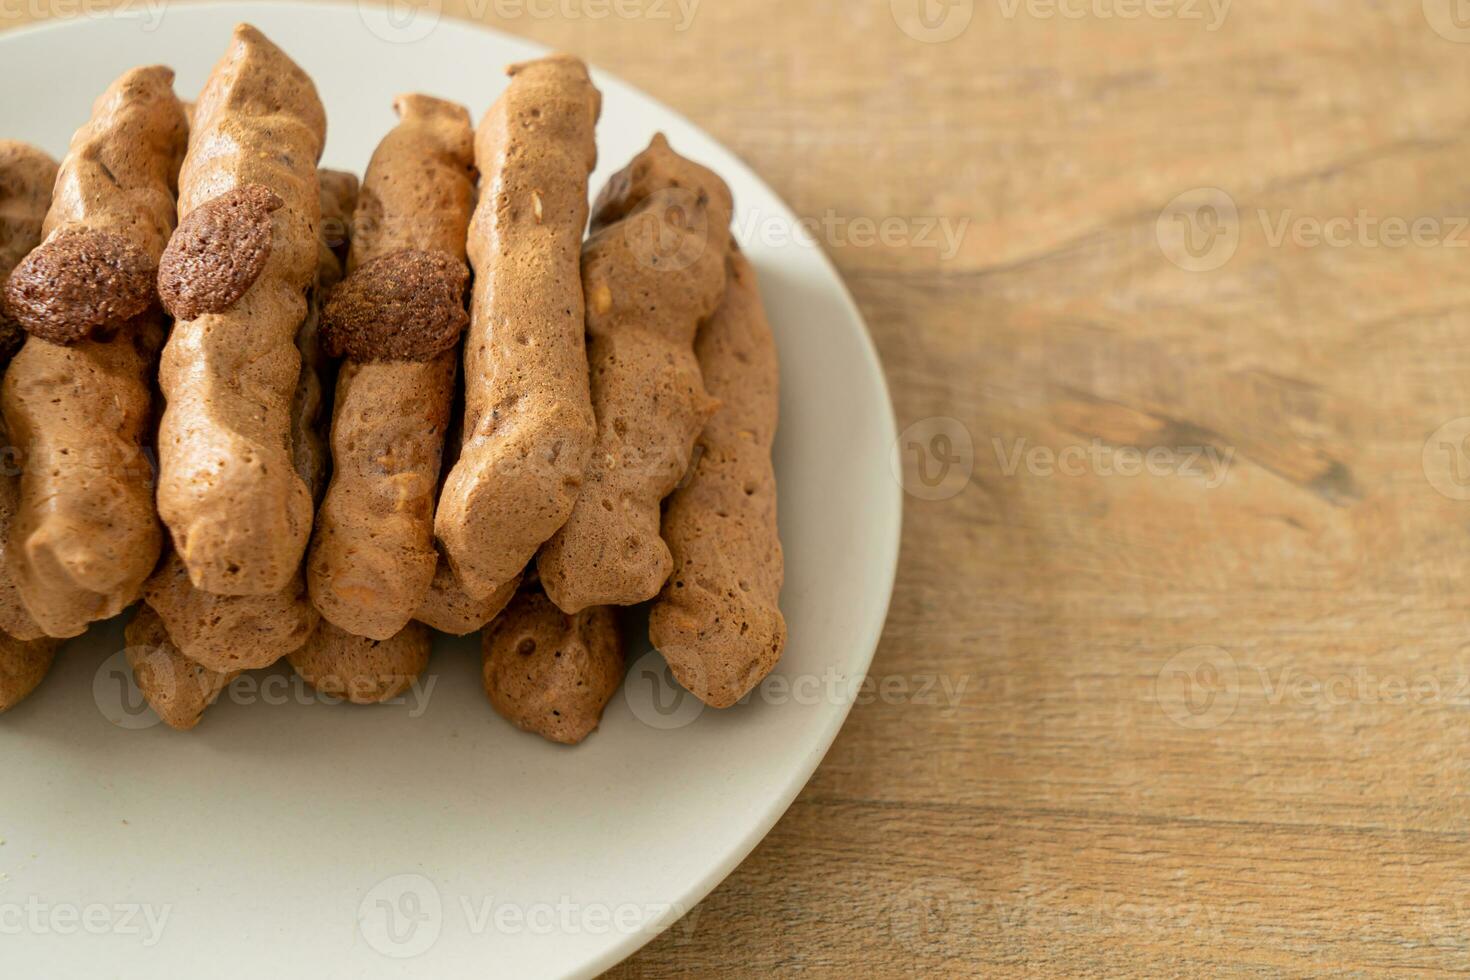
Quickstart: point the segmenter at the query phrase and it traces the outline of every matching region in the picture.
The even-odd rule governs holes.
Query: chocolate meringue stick
[[[778,605],[784,574],[782,547],[777,534],[776,485],[770,456],[778,417],[778,368],[775,345],[762,305],[755,274],[745,256],[732,250],[727,294],[719,309],[699,334],[695,349],[706,386],[722,404],[699,437],[700,452],[686,482],[671,495],[663,516],[662,533],[672,552],[674,570],[650,611],[649,639],[664,655],[676,679],[694,695],[713,707],[730,707],[770,673],[785,647],[786,626]]]
[[[152,470],[144,452],[152,419],[151,370],[162,335],[162,320],[154,311],[153,274],[175,221],[174,188],[188,133],[183,107],[172,91],[173,71],[157,66],[128,71],[96,101],[91,119],[75,134],[59,175],[45,226],[46,240],[12,271],[6,286],[6,308],[31,335],[8,369],[0,399],[11,436],[26,454],[5,561],[29,613],[50,636],[78,636],[89,622],[114,615],[135,600],[157,559],[163,538],[153,507]]]
[[[171,550],[145,586],[145,600],[126,628],[128,660],[137,686],[159,718],[175,730],[192,730],[206,711],[242,670],[268,666],[301,646],[316,628],[320,618],[306,596],[304,577],[297,573],[282,591],[264,596],[221,596],[194,587],[181,560]],[[358,194],[358,179],[350,173],[321,169],[319,177],[322,218],[317,284],[312,292],[307,316],[296,333],[303,362],[292,407],[292,455],[297,471],[317,500],[325,488],[326,452],[319,425],[326,360],[318,342],[319,315],[325,293],[342,278],[348,222]]]
[[[595,606],[573,615],[564,614],[536,588],[518,594],[482,638],[482,678],[486,694],[496,711],[520,728],[561,744],[578,744],[597,727],[605,707],[621,683],[624,672],[624,653],[615,609]]]
[[[315,628],[319,617],[307,596],[303,574],[295,574],[283,590],[263,596],[223,596],[195,588],[181,559],[171,550],[144,587],[145,600],[163,621],[173,649],[186,658],[222,675],[268,666],[303,644]],[[357,179],[349,173],[325,170],[319,172],[323,234],[333,236],[321,244],[318,255],[318,283],[313,292],[308,314],[298,331],[297,341],[302,353],[302,368],[292,409],[292,454],[298,472],[316,499],[325,488],[325,453],[319,422],[325,364],[317,339],[318,313],[324,294],[342,278],[342,261],[328,242],[339,245],[357,196]],[[192,676],[175,671],[152,670],[136,674],[137,684],[156,709],[167,721],[170,693],[150,687],[170,677]],[[145,634],[152,627],[138,627]]]
[[[474,202],[473,130],[463,106],[422,95],[404,95],[393,103],[401,121],[379,144],[366,171],[356,214],[348,277],[334,292],[324,313],[323,340],[328,353],[345,357],[336,382],[331,439],[333,475],[317,517],[307,562],[307,582],[312,601],[324,618],[346,633],[385,641],[407,626],[430,588],[438,559],[433,540],[433,515],[445,435],[453,402],[459,337],[468,321],[463,302],[469,274],[465,261],[466,232]]]
[[[354,704],[373,704],[391,700],[410,689],[428,664],[431,652],[431,637],[427,627],[417,622],[410,622],[389,640],[380,641],[349,634],[324,619],[309,641],[288,656],[292,669],[317,691],[328,696],[341,697]]]
[[[330,363],[322,344],[320,334],[322,309],[329,294],[343,278],[350,240],[351,221],[359,193],[358,177],[350,172],[322,169],[319,174],[322,221],[319,231],[320,238],[317,282],[311,293],[308,314],[297,331],[296,342],[302,361],[291,412],[291,440],[293,461],[298,474],[310,490],[314,504],[319,503],[326,488],[329,457],[324,431],[325,386],[330,380]]]
[[[603,191],[594,210],[593,233],[583,248],[582,279],[588,302],[587,322],[591,391],[599,429],[580,495],[568,521],[542,549],[537,564],[547,596],[569,614],[594,605],[627,605],[653,598],[668,577],[673,561],[660,533],[660,503],[686,472],[696,438],[718,404],[706,394],[693,344],[699,325],[714,312],[724,293],[732,200],[726,184],[711,171],[677,155],[660,133]]]
[[[59,165],[46,153],[28,144],[12,140],[0,140],[0,290],[16,266],[42,241],[44,221],[49,210]],[[26,338],[21,326],[4,312],[4,304],[0,301],[0,362],[7,363]]]
[[[28,252],[40,243],[58,164],[42,151],[23,143],[0,139],[0,284]],[[9,709],[32,692],[48,671],[60,641],[46,636],[25,609],[10,573],[0,559],[0,677],[0,712]],[[8,451],[0,466],[0,555],[4,551],[17,496],[16,461]],[[24,338],[20,326],[6,316],[0,303],[0,357],[7,361]],[[0,423],[0,442],[9,447],[9,439]]]
[[[441,543],[438,549],[438,558],[430,585],[414,615],[415,619],[436,630],[453,636],[463,636],[475,632],[494,619],[514,597],[523,577],[520,572],[486,597],[479,598],[469,595],[463,588],[444,554]],[[441,468],[446,472],[457,462],[461,439],[462,412],[451,411],[451,422],[445,441],[444,461]]]
[[[195,128],[180,177],[180,224],[159,267],[159,295],[177,320],[163,355],[158,379],[168,402],[159,433],[160,470],[158,509],[195,586],[224,595],[267,595],[285,588],[300,564],[312,523],[312,495],[292,464],[290,415],[302,362],[294,337],[307,312],[306,293],[316,275],[320,211],[317,165],[325,135],[325,113],[310,78],[255,28],[241,24],[195,104]]]
[[[485,117],[476,134],[476,155],[484,188],[469,231],[468,253],[475,272],[471,318],[464,359],[466,404],[462,453],[446,481],[435,517],[435,531],[463,588],[469,595],[484,599],[520,573],[539,547],[566,520],[578,493],[596,427],[589,399],[578,254],[587,216],[587,180],[596,160],[594,131],[601,100],[580,60],[560,55],[510,67],[511,83]]]
[[[41,242],[43,225],[50,203],[59,165],[48,155],[24,143],[0,139],[0,287],[18,263]],[[0,630],[21,641],[40,640],[45,633],[26,610],[4,558],[18,494],[19,460],[0,416],[0,443],[6,447],[0,462]],[[0,300],[0,356],[6,365],[25,337],[20,325],[6,315]]]
[[[157,715],[174,730],[190,730],[198,724],[204,712],[241,671],[218,672],[200,665],[184,656],[173,642],[163,621],[151,606],[142,603],[125,628],[126,656],[137,686]]]
[[[414,615],[415,619],[436,630],[453,636],[463,636],[474,632],[493,620],[513,598],[522,580],[519,573],[484,599],[478,599],[465,592],[447,561],[441,556],[435,568],[431,583]]]
[[[0,713],[10,709],[30,694],[40,683],[48,672],[57,649],[61,641],[55,638],[45,637],[29,641],[18,640],[7,634],[0,634]]]

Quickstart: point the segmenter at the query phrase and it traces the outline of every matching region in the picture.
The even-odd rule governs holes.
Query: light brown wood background
[[[444,9],[576,52],[682,111],[744,157],[800,214],[838,219],[825,244],[863,309],[886,365],[900,421],[925,453],[973,445],[973,475],[948,499],[909,496],[900,574],[874,677],[964,687],[955,701],[895,696],[857,706],[820,771],[767,840],[689,919],[612,973],[616,976],[951,976],[993,974],[1450,971],[1470,969],[1470,501],[1470,370],[1470,5],[1456,1],[1136,0],[931,0],[929,23],[965,28],[949,41],[927,42],[910,0],[701,0],[683,30],[677,1],[627,0],[643,16],[591,18],[599,0],[557,0],[557,6],[446,0]],[[956,249],[926,245],[925,226],[964,230]],[[4,8],[13,24],[49,14],[48,0]],[[888,243],[863,244],[863,227],[888,220]]]

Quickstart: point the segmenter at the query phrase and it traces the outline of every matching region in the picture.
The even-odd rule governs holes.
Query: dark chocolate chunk
[[[119,234],[80,227],[60,229],[31,253],[12,271],[5,288],[5,312],[33,336],[66,346],[86,339],[108,337],[153,305],[155,268],[149,256],[133,242]]]
[[[272,213],[284,204],[272,190],[260,184],[247,184],[221,194],[192,211],[176,228],[158,266],[158,293],[165,307],[176,319],[189,320],[228,309],[253,285],[267,263],[272,247]]]
[[[379,257],[359,267],[332,292],[324,310],[322,339],[329,354],[357,361],[426,361],[453,347],[469,322],[463,299],[470,274],[464,262],[442,251],[404,250]]]

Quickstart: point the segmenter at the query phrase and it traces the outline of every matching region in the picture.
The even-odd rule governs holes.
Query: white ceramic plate
[[[830,746],[874,652],[889,601],[899,539],[901,492],[888,469],[895,428],[880,366],[855,306],[819,247],[787,240],[796,219],[743,163],[684,119],[608,75],[594,74],[604,98],[596,188],[661,129],[678,150],[716,168],[735,191],[737,233],[758,269],[783,361],[781,428],[776,450],[790,643],[774,679],[746,704],[718,713],[673,688],[657,655],[635,647],[629,678],[590,740],[570,750],[518,732],[491,711],[480,688],[478,640],[440,641],[425,686],[399,705],[371,708],[319,704],[283,669],[236,687],[191,735],[164,728],[128,688],[119,621],[66,645],[44,686],[0,723],[0,971],[9,976],[587,977],[613,965],[667,926],[690,933],[722,928],[700,915],[675,923],[743,859],[790,804]],[[392,121],[390,98],[413,89],[461,100],[478,119],[504,86],[503,65],[542,53],[537,46],[468,25],[307,3],[152,7],[135,2],[127,19],[82,19],[0,36],[0,90],[11,93],[0,110],[0,136],[30,140],[59,157],[97,94],[125,68],[158,61],[175,67],[179,94],[192,99],[240,19],[256,23],[314,76],[331,120],[324,164],[359,172]]]

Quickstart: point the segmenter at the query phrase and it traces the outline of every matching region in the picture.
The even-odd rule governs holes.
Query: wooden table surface
[[[1458,0],[1358,3],[1226,0],[683,0],[445,0],[443,9],[576,52],[677,108],[743,156],[800,214],[811,217],[866,316],[891,382],[910,472],[901,571],[873,674],[889,691],[857,706],[819,772],[766,841],[701,906],[611,976],[873,976],[1470,970],[1470,632],[1464,595],[1470,563],[1470,327],[1469,10]],[[1,8],[9,24],[93,7],[36,0]]]

